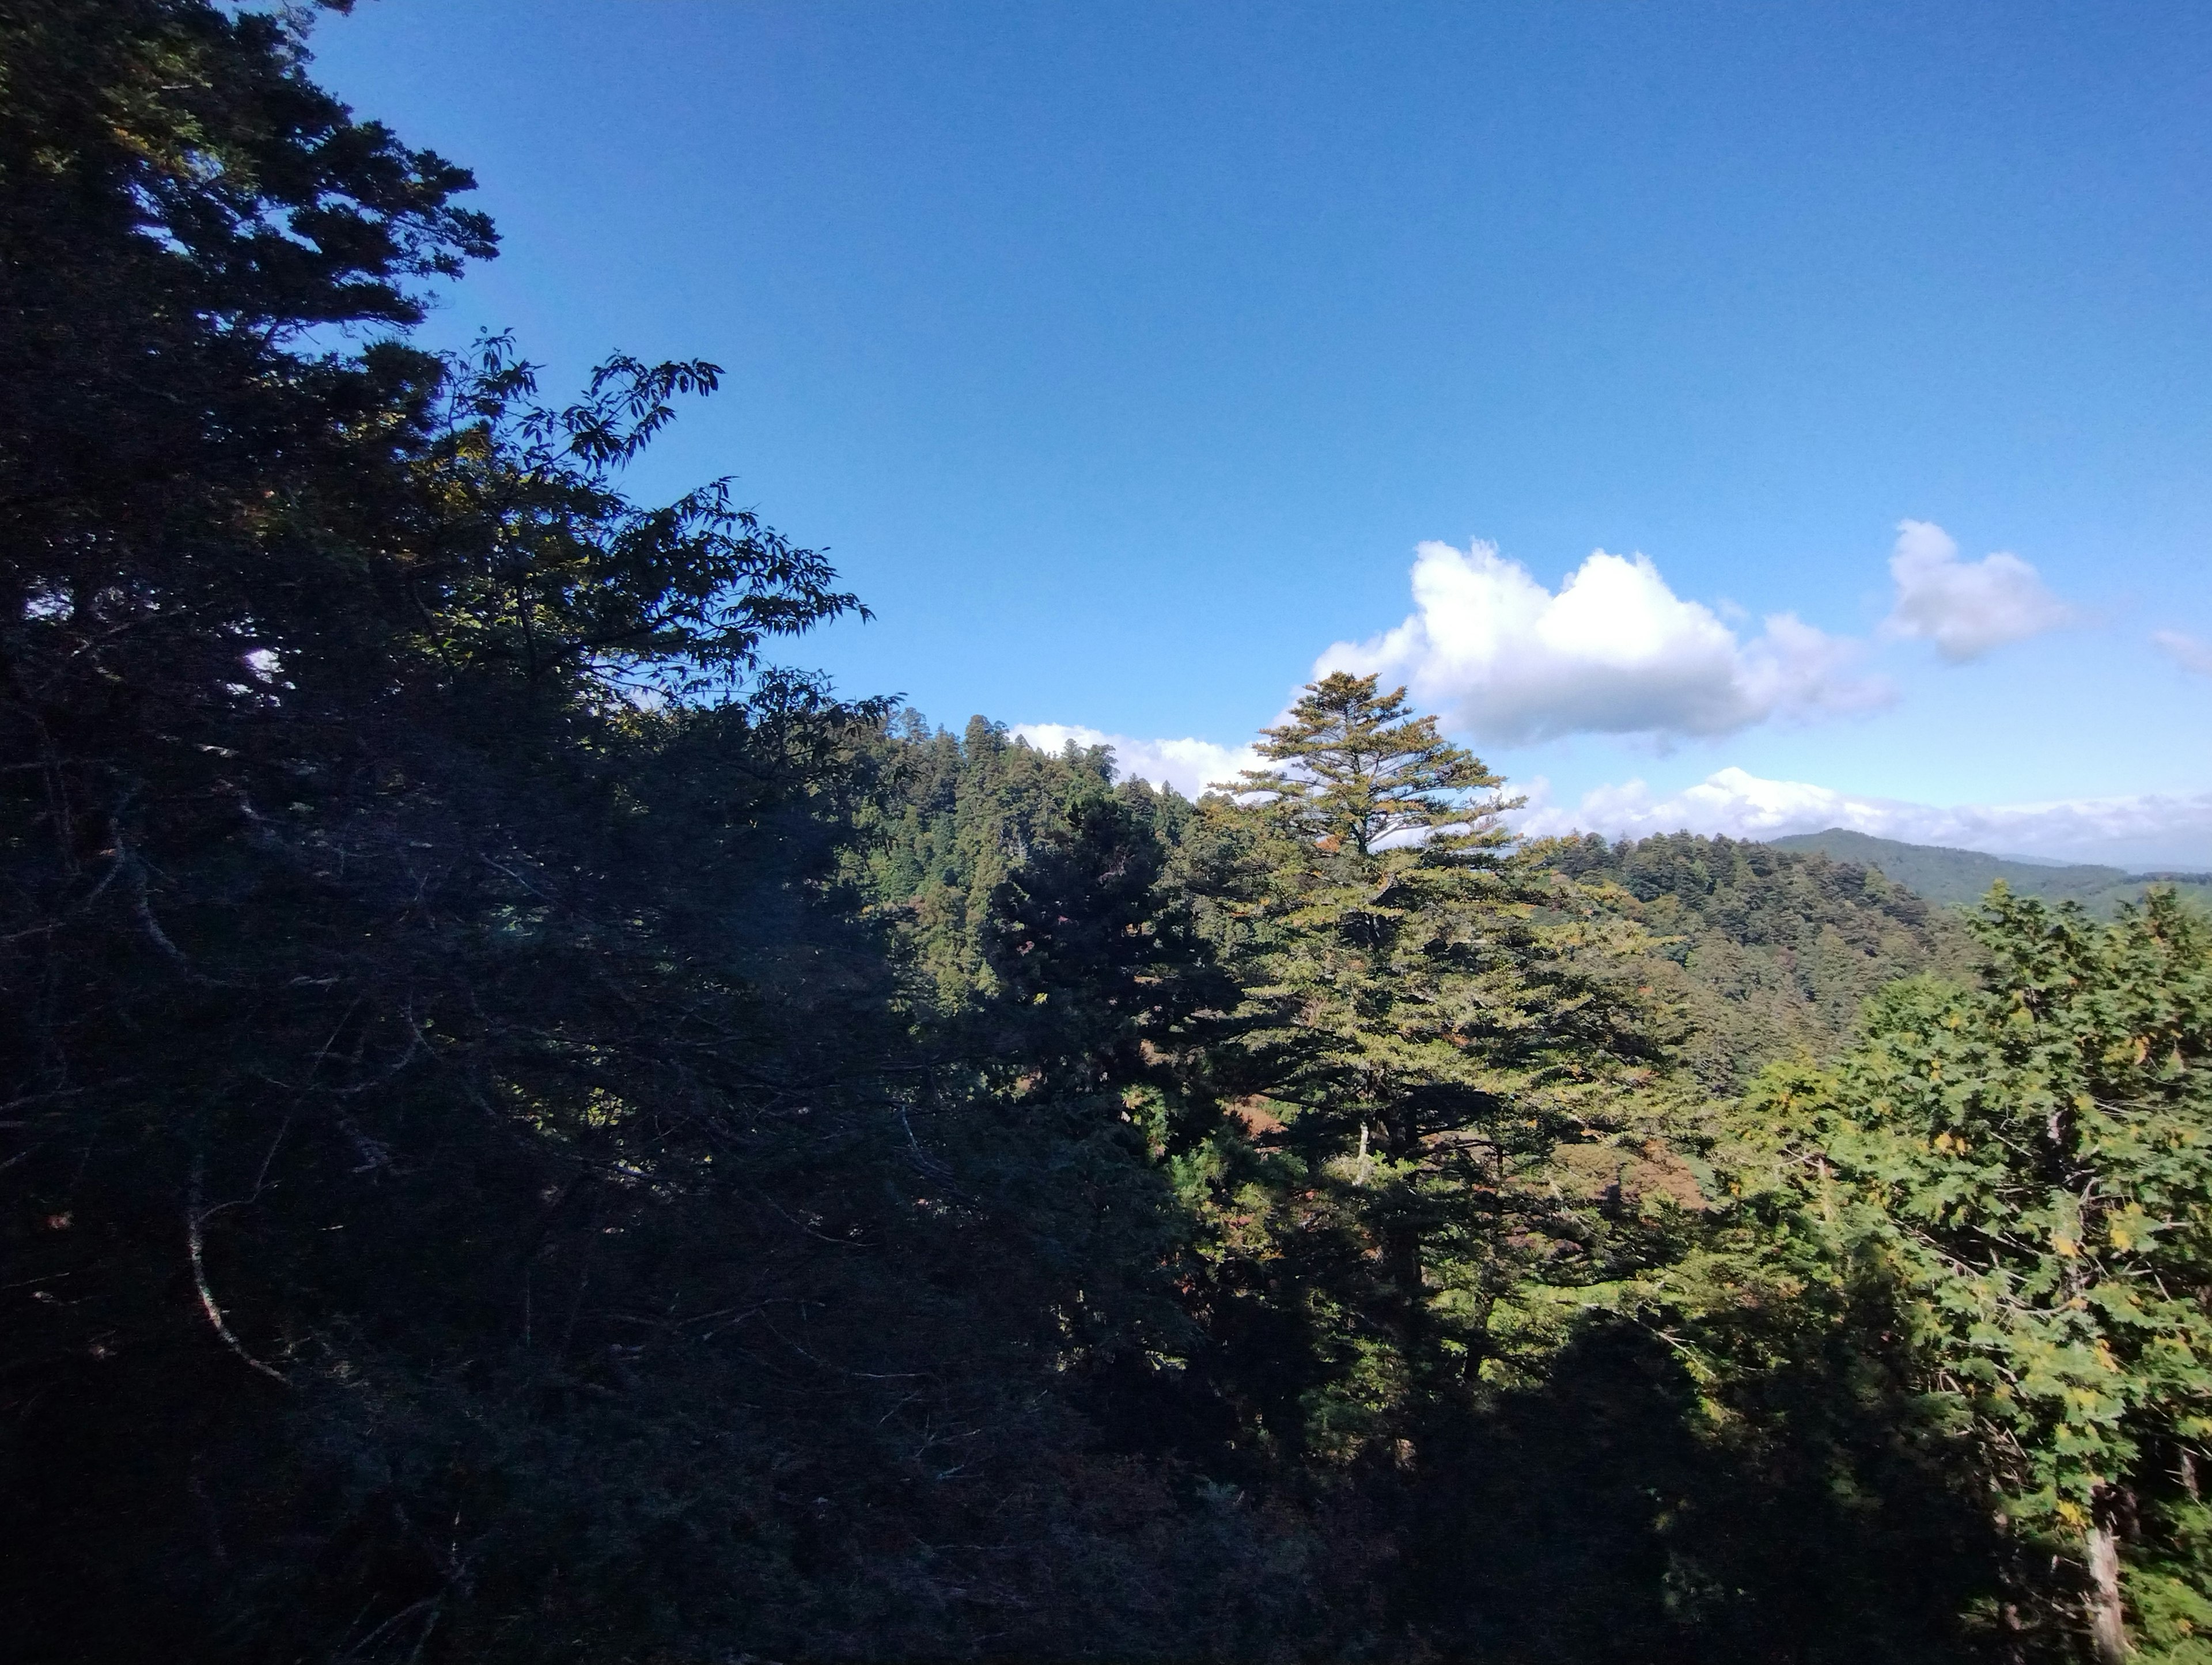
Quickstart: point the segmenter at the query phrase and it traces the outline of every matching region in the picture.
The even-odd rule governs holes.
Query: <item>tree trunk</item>
[[[1396,1222],[1384,1229],[1382,1245],[1386,1268],[1400,1309],[1401,1334],[1408,1364],[1419,1368],[1425,1332],[1425,1284],[1421,1237],[1418,1227]]]
[[[1395,1182],[1380,1244],[1388,1276],[1395,1288],[1401,1311],[1401,1336],[1407,1364],[1417,1371],[1421,1368],[1427,1316],[1424,1247],[1420,1226],[1406,1214],[1419,1206],[1417,1182],[1405,1178],[1402,1167]],[[1400,1117],[1377,1117],[1386,1152],[1395,1164],[1404,1164],[1419,1157],[1419,1139],[1409,1115],[1402,1113]]]
[[[2111,1525],[2101,1521],[2092,1526],[2086,1540],[2086,1556],[2091,1586],[2087,1604],[2091,1638],[2100,1665],[2123,1665],[2130,1654],[2118,1583],[2119,1561],[2117,1537]]]

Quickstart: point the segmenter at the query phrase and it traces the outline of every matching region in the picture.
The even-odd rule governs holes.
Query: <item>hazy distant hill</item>
[[[2079,902],[2096,914],[2108,916],[2121,901],[2134,900],[2154,878],[2171,878],[2183,893],[2212,905],[2212,874],[2135,874],[2118,867],[2090,864],[2060,865],[2001,857],[1968,850],[1913,844],[1838,829],[1765,841],[1778,848],[1826,854],[1832,859],[1877,867],[1887,878],[1938,903],[1969,903],[1976,901],[2000,878],[2016,893]]]

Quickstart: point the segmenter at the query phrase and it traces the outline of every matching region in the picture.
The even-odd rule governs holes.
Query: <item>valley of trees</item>
[[[1322,679],[1261,742],[1267,767],[1195,802],[1118,777],[1105,751],[1038,752],[981,717],[957,734],[790,666],[810,627],[860,608],[826,562],[709,483],[668,504],[635,501],[623,470],[718,369],[612,357],[579,393],[551,394],[507,339],[443,355],[413,344],[428,289],[496,251],[463,169],[347,111],[314,85],[301,17],[179,0],[0,0],[0,1633],[24,1662],[1273,1660],[1698,1662],[2212,1660],[2212,927],[2165,889],[2105,920],[1997,888],[1972,913],[1936,907],[1863,865],[1722,839],[1514,841],[1509,785],[1373,678]]]

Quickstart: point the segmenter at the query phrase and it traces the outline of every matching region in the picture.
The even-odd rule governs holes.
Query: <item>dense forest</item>
[[[1323,678],[1261,741],[1264,767],[1194,801],[1119,777],[1105,750],[1040,753],[981,717],[954,733],[793,667],[808,628],[861,607],[822,557],[741,509],[728,481],[647,504],[623,471],[717,368],[613,357],[574,396],[548,395],[516,343],[440,355],[413,343],[429,289],[497,249],[465,170],[347,111],[313,82],[303,15],[174,0],[0,3],[0,1626],[25,1662],[1054,1660],[2212,1661],[2212,931],[2160,889],[2109,920],[1997,888],[1971,915],[1936,906],[1863,865],[1722,839],[1515,841],[1509,785],[1373,678]]]

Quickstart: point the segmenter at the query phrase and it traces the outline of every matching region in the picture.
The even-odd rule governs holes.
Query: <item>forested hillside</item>
[[[2148,886],[2162,883],[2201,902],[2212,902],[2212,877],[2201,873],[2149,874],[2094,864],[2062,864],[2008,859],[1969,850],[1906,843],[1836,828],[1820,832],[1790,836],[1771,841],[1775,848],[1825,854],[1838,860],[1879,868],[1885,875],[1940,904],[1972,904],[2000,880],[2017,894],[2077,902],[2099,917],[2111,918],[2121,903],[2140,902]]]
[[[1655,957],[1654,978],[1682,1002],[1690,1024],[1680,1054],[1704,1085],[1718,1094],[1737,1091],[1762,1065],[1795,1054],[1830,1057],[1850,1040],[1865,1002],[1891,981],[1925,973],[1955,978],[1968,975],[1973,959],[1972,941],[1961,920],[1865,865],[1776,849],[1774,846],[1683,834],[1609,846],[1601,838],[1563,842],[1548,858],[1566,872],[1611,879],[1640,902],[1639,918],[1667,943]]]
[[[1723,841],[1516,842],[1509,783],[1374,678],[1322,678],[1260,742],[1261,768],[1195,802],[1119,778],[1104,751],[1036,752],[981,717],[957,735],[789,665],[811,628],[860,607],[823,557],[739,507],[726,482],[641,502],[625,469],[720,370],[612,356],[580,392],[552,395],[505,337],[446,356],[413,344],[429,289],[496,249],[463,169],[342,108],[313,82],[302,18],[175,0],[17,0],[0,18],[0,1624],[25,1662],[978,1660],[1806,1661],[2204,1659],[2212,1546],[2198,1468],[2212,1445],[2212,938],[2164,892],[2110,923],[1998,891],[1967,921],[1855,865]]]

